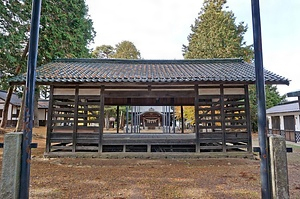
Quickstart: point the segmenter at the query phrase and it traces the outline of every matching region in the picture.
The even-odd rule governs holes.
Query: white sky
[[[182,54],[182,45],[187,43],[187,37],[191,32],[190,25],[193,24],[203,4],[203,0],[99,0],[85,0],[89,8],[89,13],[94,23],[94,27],[97,33],[93,47],[105,44],[113,46],[121,41],[126,40],[132,41],[140,52],[143,59],[183,59]],[[265,68],[290,80],[290,86],[278,86],[280,93],[283,94],[293,91],[300,90],[300,72],[298,68],[300,65],[300,47],[300,28],[299,24],[300,16],[300,0],[261,0],[260,4],[262,31],[263,59]],[[243,21],[247,24],[249,28],[245,36],[245,41],[249,44],[253,44],[252,27],[251,0],[228,0],[227,7],[235,13],[237,23]]]

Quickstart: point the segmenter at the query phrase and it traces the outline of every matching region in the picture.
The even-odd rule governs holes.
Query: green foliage
[[[17,67],[17,65],[26,65],[26,61],[20,57],[21,56],[28,42],[31,7],[31,2],[26,2],[19,0],[12,1],[4,0],[0,2],[0,70],[7,74],[14,74]]]
[[[107,59],[108,58],[112,58],[112,57],[115,52],[115,50],[113,46],[109,45],[100,45],[102,46],[97,46],[95,50],[92,53],[92,57],[97,58]]]
[[[93,23],[88,14],[88,8],[84,0],[63,0],[59,1],[51,0],[43,1],[41,15],[41,24],[39,42],[39,65],[46,63],[56,58],[82,58],[91,57],[88,46],[93,40],[95,36],[95,32],[93,28]]]
[[[62,0],[60,1],[49,0],[45,1],[42,1],[42,6],[40,22],[39,47],[38,50],[38,65],[44,64],[51,61],[56,58],[91,57],[88,46],[93,41],[95,34],[92,21],[88,15],[88,9],[84,0]],[[19,0],[11,1],[5,0],[0,2],[0,71],[11,74],[15,74],[17,66],[21,66],[23,73],[26,66],[26,47],[29,41],[29,37],[32,1],[25,1]],[[21,56],[25,53],[25,57]]]
[[[276,86],[270,85],[266,85],[265,87],[266,105],[266,109],[270,108],[279,104],[286,101],[286,97],[285,95],[281,96],[278,91]],[[258,124],[257,109],[258,107],[256,95],[256,90],[254,85],[249,87],[249,92],[250,110],[252,126],[252,130],[255,132],[257,132],[258,128]]]
[[[184,58],[189,59],[222,58],[242,58],[249,63],[253,58],[253,53],[252,46],[246,45],[246,42],[244,40],[244,35],[247,30],[247,26],[242,22],[237,25],[235,23],[235,19],[234,15],[232,11],[227,11],[223,9],[226,0],[205,0],[202,8],[199,14],[197,19],[195,19],[195,24],[191,26],[192,33],[188,37],[188,46],[183,45],[183,52]]]
[[[97,46],[93,52],[92,53],[92,57],[96,58],[100,58],[104,59],[109,58],[130,59],[140,59],[140,53],[139,51],[133,43],[134,42],[127,41],[123,41],[119,43],[114,47],[110,45],[105,45]]]
[[[128,41],[122,41],[116,45],[115,54],[114,53],[113,58],[130,59],[139,59],[141,58],[140,53],[132,42]]]

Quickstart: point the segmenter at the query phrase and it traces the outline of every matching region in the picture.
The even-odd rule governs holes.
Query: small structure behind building
[[[286,138],[287,141],[298,142],[300,142],[300,115],[299,100],[295,101],[292,101],[286,102],[270,108],[266,110],[268,121],[268,123],[269,133],[273,134],[277,134],[281,135]],[[300,96],[300,92],[299,91],[297,92],[292,92],[287,94],[288,97],[293,97]]]
[[[17,123],[20,110],[22,101],[21,97],[19,96],[15,93],[13,93],[11,99],[8,110],[8,115],[7,126],[10,127],[15,127]],[[47,116],[48,110],[49,100],[45,100],[41,99],[38,103],[38,114],[39,122],[40,126],[46,126]],[[1,123],[4,105],[6,98],[7,92],[2,90],[0,90],[0,121]]]

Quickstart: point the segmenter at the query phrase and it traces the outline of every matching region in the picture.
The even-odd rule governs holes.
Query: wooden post
[[[224,88],[223,84],[221,85],[220,86],[220,99],[221,115],[222,135],[222,148],[223,152],[226,152],[226,134],[225,130],[226,132],[225,123],[225,119],[224,102]]]
[[[117,133],[119,133],[119,106],[117,106],[117,116],[116,121],[117,119],[116,123],[117,121],[117,128],[116,126],[117,130]]]
[[[196,143],[196,152],[199,153],[200,153],[200,142],[199,125],[200,121],[199,120],[199,92],[198,85],[195,85],[195,103],[194,101],[195,107],[195,127]]]
[[[98,148],[98,152],[101,153],[103,148],[103,136],[104,120],[104,104],[105,106],[104,101],[105,100],[104,93],[104,86],[101,86],[100,99],[100,114],[99,121],[100,119],[99,124],[99,137]]]
[[[251,124],[250,107],[249,97],[248,86],[249,85],[245,85],[244,91],[245,95],[245,99],[246,119],[247,126],[248,140],[248,145],[247,150],[248,152],[252,152],[252,141]]]
[[[74,123],[73,130],[72,141],[73,143],[72,148],[72,152],[75,152],[76,151],[77,139],[78,123],[78,117],[79,95],[79,88],[80,87],[76,86],[75,91],[75,100],[74,117]]]
[[[54,101],[53,97],[54,87],[52,86],[50,86],[50,95],[48,109],[47,125],[47,129],[46,144],[46,153],[49,153],[51,150],[51,141],[50,137],[51,138],[52,129],[52,125],[53,119],[52,121],[53,109],[53,99]]]
[[[182,133],[184,133],[184,121],[183,114],[184,116],[183,111],[183,107],[181,104],[181,125]]]

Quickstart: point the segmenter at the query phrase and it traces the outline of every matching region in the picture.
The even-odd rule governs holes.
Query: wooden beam
[[[120,98],[151,98],[151,97],[155,98],[159,97],[160,98],[173,98],[178,97],[183,98],[194,97],[194,92],[188,91],[137,91],[139,92],[131,91],[105,91],[105,97]]]
[[[74,116],[74,122],[73,131],[72,142],[73,144],[72,148],[72,152],[76,152],[77,139],[78,123],[78,112],[79,96],[79,90],[78,85],[75,89],[75,99]]]
[[[99,136],[98,149],[98,153],[102,153],[103,145],[103,133],[104,123],[103,125],[104,119],[104,102],[105,98],[103,94],[104,90],[104,87],[101,87],[100,96],[100,109],[99,126]]]
[[[245,106],[246,113],[247,127],[248,141],[247,146],[248,146],[247,150],[248,152],[252,152],[253,148],[252,150],[252,138],[251,129],[252,131],[251,126],[251,120],[250,109],[249,94],[248,85],[245,85],[245,104],[246,108]]]
[[[117,125],[116,129],[117,127],[117,133],[119,133],[119,118],[120,120],[119,115],[119,106],[117,106],[117,118],[116,119]]]
[[[222,85],[220,85],[220,100],[221,114],[222,134],[222,148],[223,152],[226,152],[226,136],[225,119],[224,102],[224,86]]]
[[[53,88],[54,90],[53,86],[50,86],[50,93],[48,109],[47,125],[47,129],[46,144],[46,152],[49,153],[51,151],[50,146],[51,148],[51,144],[50,140],[52,132],[51,133],[52,129],[51,128],[52,124],[53,106]]]
[[[199,115],[199,92],[198,85],[195,85],[195,100],[194,104],[195,108],[195,126],[196,142],[196,152],[199,153],[200,153],[200,141],[199,126],[200,122]]]

